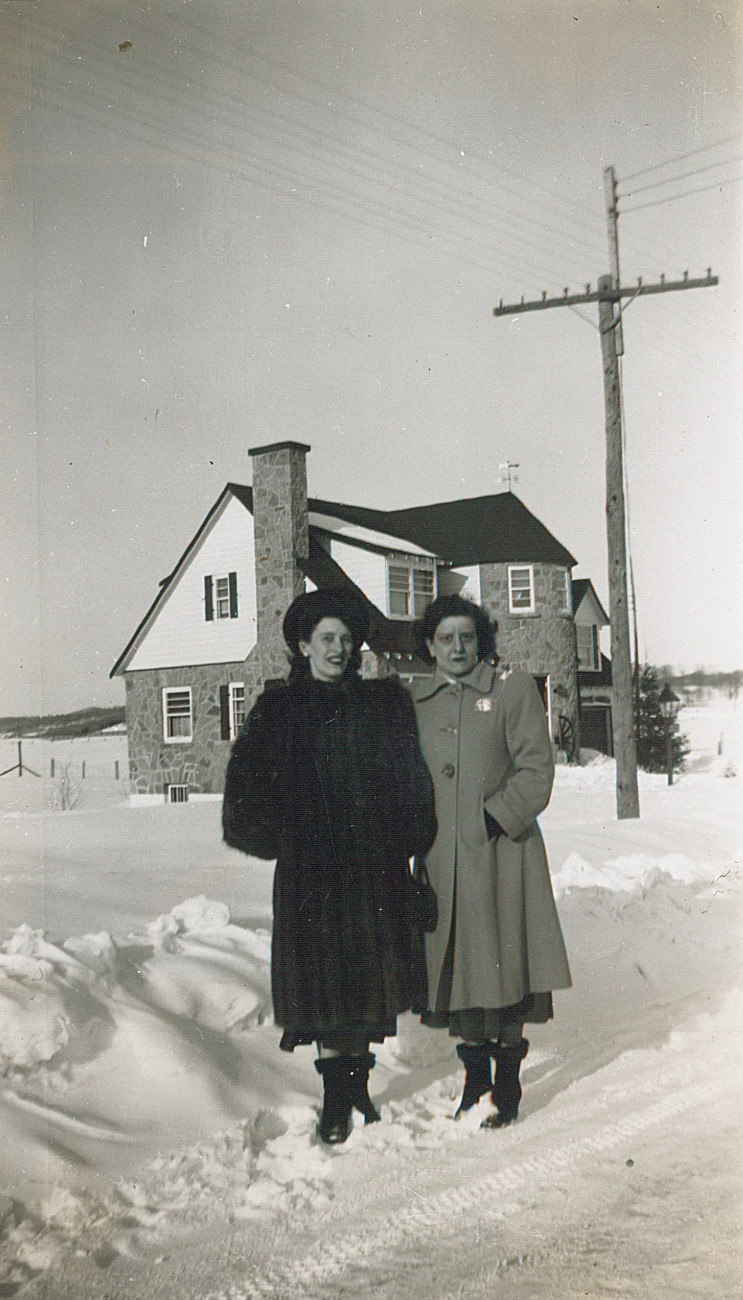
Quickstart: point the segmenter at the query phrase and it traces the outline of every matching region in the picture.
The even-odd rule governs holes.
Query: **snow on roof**
[[[437,553],[426,549],[409,540],[395,537],[391,534],[361,526],[343,519],[311,510],[309,514],[309,525],[351,544],[357,543],[385,553],[393,550],[410,555],[421,555],[434,558]]]

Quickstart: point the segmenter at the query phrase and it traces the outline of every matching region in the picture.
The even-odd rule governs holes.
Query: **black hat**
[[[317,624],[324,618],[338,618],[347,626],[353,637],[356,650],[362,645],[367,633],[369,621],[366,603],[362,597],[351,590],[334,586],[303,594],[296,598],[288,609],[283,621],[283,633],[286,644],[293,653],[298,654],[299,640],[308,640]]]

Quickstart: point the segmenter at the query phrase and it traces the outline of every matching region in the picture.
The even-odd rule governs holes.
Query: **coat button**
[[[450,778],[454,777],[455,773],[455,765],[451,763],[447,763],[443,765],[441,770],[442,774]]]

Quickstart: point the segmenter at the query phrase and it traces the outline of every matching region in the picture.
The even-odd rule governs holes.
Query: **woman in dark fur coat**
[[[340,1143],[348,1137],[354,1105],[369,1123],[380,1118],[368,1095],[368,1076],[375,1059],[368,1046],[396,1033],[396,1016],[412,1006],[415,977],[410,928],[406,918],[405,895],[409,857],[426,853],[436,835],[432,782],[421,755],[412,703],[396,678],[366,681],[358,677],[359,651],[367,630],[365,607],[348,592],[328,588],[298,597],[284,617],[283,631],[293,661],[289,681],[271,687],[259,697],[235,746],[227,770],[223,812],[224,839],[232,846],[258,858],[277,859],[273,895],[272,986],[275,1020],[284,1031],[280,1046],[287,1051],[316,1040],[325,1095],[319,1134],[325,1142]]]

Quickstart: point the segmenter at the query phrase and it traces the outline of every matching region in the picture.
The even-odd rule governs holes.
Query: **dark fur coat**
[[[332,1031],[368,1031],[370,1040],[395,1032],[395,1016],[410,1007],[415,993],[414,959],[405,911],[405,879],[411,854],[425,855],[436,834],[432,780],[422,759],[412,701],[395,678],[367,682],[352,674],[335,683],[323,683],[306,676],[272,688],[259,697],[236,744],[227,770],[223,814],[224,839],[233,847],[260,858],[275,859],[272,988],[276,1023],[286,1030],[282,1045],[289,1048]]]

